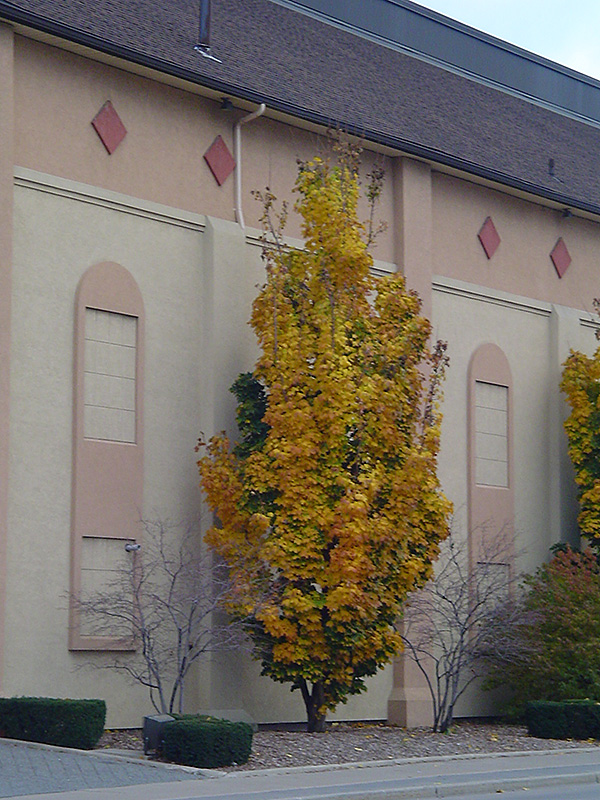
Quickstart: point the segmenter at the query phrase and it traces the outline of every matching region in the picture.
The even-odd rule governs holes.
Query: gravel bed
[[[310,734],[304,731],[276,730],[260,730],[254,735],[252,756],[247,764],[229,768],[230,771],[339,764],[366,761],[380,761],[407,758],[518,751],[529,751],[600,746],[598,741],[549,740],[530,737],[524,726],[463,720],[456,723],[448,733],[441,734],[422,728],[408,730],[383,724],[346,723],[330,724],[323,734]],[[97,747],[135,751],[141,755],[142,747],[141,730],[125,731],[106,731]]]

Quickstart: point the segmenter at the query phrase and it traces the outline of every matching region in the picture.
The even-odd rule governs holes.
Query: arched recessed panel
[[[139,288],[130,273],[118,264],[106,262],[89,267],[79,283],[75,304],[74,367],[71,591],[74,598],[101,590],[123,565],[123,559],[135,557],[125,550],[125,543],[138,538],[143,494],[143,400],[144,310]],[[69,640],[71,649],[128,649],[132,645],[124,631],[107,631],[102,635],[93,634],[78,614],[77,603],[72,602]]]

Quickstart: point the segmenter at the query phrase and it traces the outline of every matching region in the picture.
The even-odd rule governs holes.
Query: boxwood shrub
[[[526,718],[529,734],[538,738],[557,739],[600,739],[600,704],[590,700],[572,700],[570,701],[538,701],[529,703],[526,710]]]
[[[106,705],[103,700],[89,699],[65,699],[30,697],[18,697],[14,698],[0,698],[0,736],[2,737],[82,749],[92,749],[97,743],[103,733],[106,714]]]
[[[185,716],[166,724],[163,731],[162,752],[163,757],[172,762],[184,765],[207,768],[215,768],[245,763],[250,757],[253,733],[250,725],[244,722],[235,722],[203,716]]]

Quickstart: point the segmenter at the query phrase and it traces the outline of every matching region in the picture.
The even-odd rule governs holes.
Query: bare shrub
[[[485,531],[481,534],[476,563],[470,564],[467,538],[461,539],[452,531],[446,541],[433,578],[424,588],[412,595],[404,613],[400,630],[406,655],[413,660],[424,677],[433,705],[433,731],[446,732],[452,723],[456,703],[471,684],[485,673],[485,662],[483,655],[489,644],[488,620],[499,606],[505,607],[509,604],[517,580],[512,566],[514,559],[512,538],[504,531],[494,534]]]
[[[92,661],[84,665],[117,670],[147,688],[154,708],[160,713],[183,712],[185,681],[193,664],[213,652],[239,648],[245,640],[241,622],[228,620],[222,610],[231,588],[228,569],[211,553],[201,551],[201,537],[195,526],[186,526],[156,521],[143,521],[143,544],[139,552],[131,552],[131,559],[115,570],[115,577],[103,590],[71,599],[88,635],[109,638],[121,637],[121,645],[131,644],[132,652],[115,652],[108,663],[98,664]]]

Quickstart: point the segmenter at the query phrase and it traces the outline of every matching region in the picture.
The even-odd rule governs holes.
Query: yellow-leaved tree
[[[580,511],[578,519],[581,532],[589,541],[596,551],[600,553],[600,347],[591,357],[577,351],[572,351],[565,362],[560,386],[564,393],[571,408],[571,412],[565,424],[569,445],[569,454],[574,467],[580,505]],[[599,301],[595,301],[596,310],[600,307]]]
[[[234,587],[228,610],[245,621],[264,674],[302,691],[310,731],[324,730],[326,711],[364,688],[364,678],[373,675],[399,651],[402,642],[394,627],[408,594],[428,581],[442,540],[447,536],[450,504],[441,491],[436,472],[440,432],[439,389],[447,359],[443,342],[429,350],[430,324],[420,313],[420,302],[398,273],[378,280],[370,276],[369,234],[356,216],[359,191],[355,158],[346,151],[334,166],[320,159],[300,165],[296,188],[299,198],[295,207],[303,219],[304,249],[285,248],[281,238],[285,212],[272,225],[274,197],[267,191],[264,202],[266,283],[255,300],[251,322],[262,351],[253,372],[239,377],[232,389],[238,400],[239,442],[233,449],[225,435],[213,437],[199,465],[202,487],[220,522],[207,533],[208,544],[231,566]],[[373,201],[379,192],[381,175],[375,175],[367,194]]]

